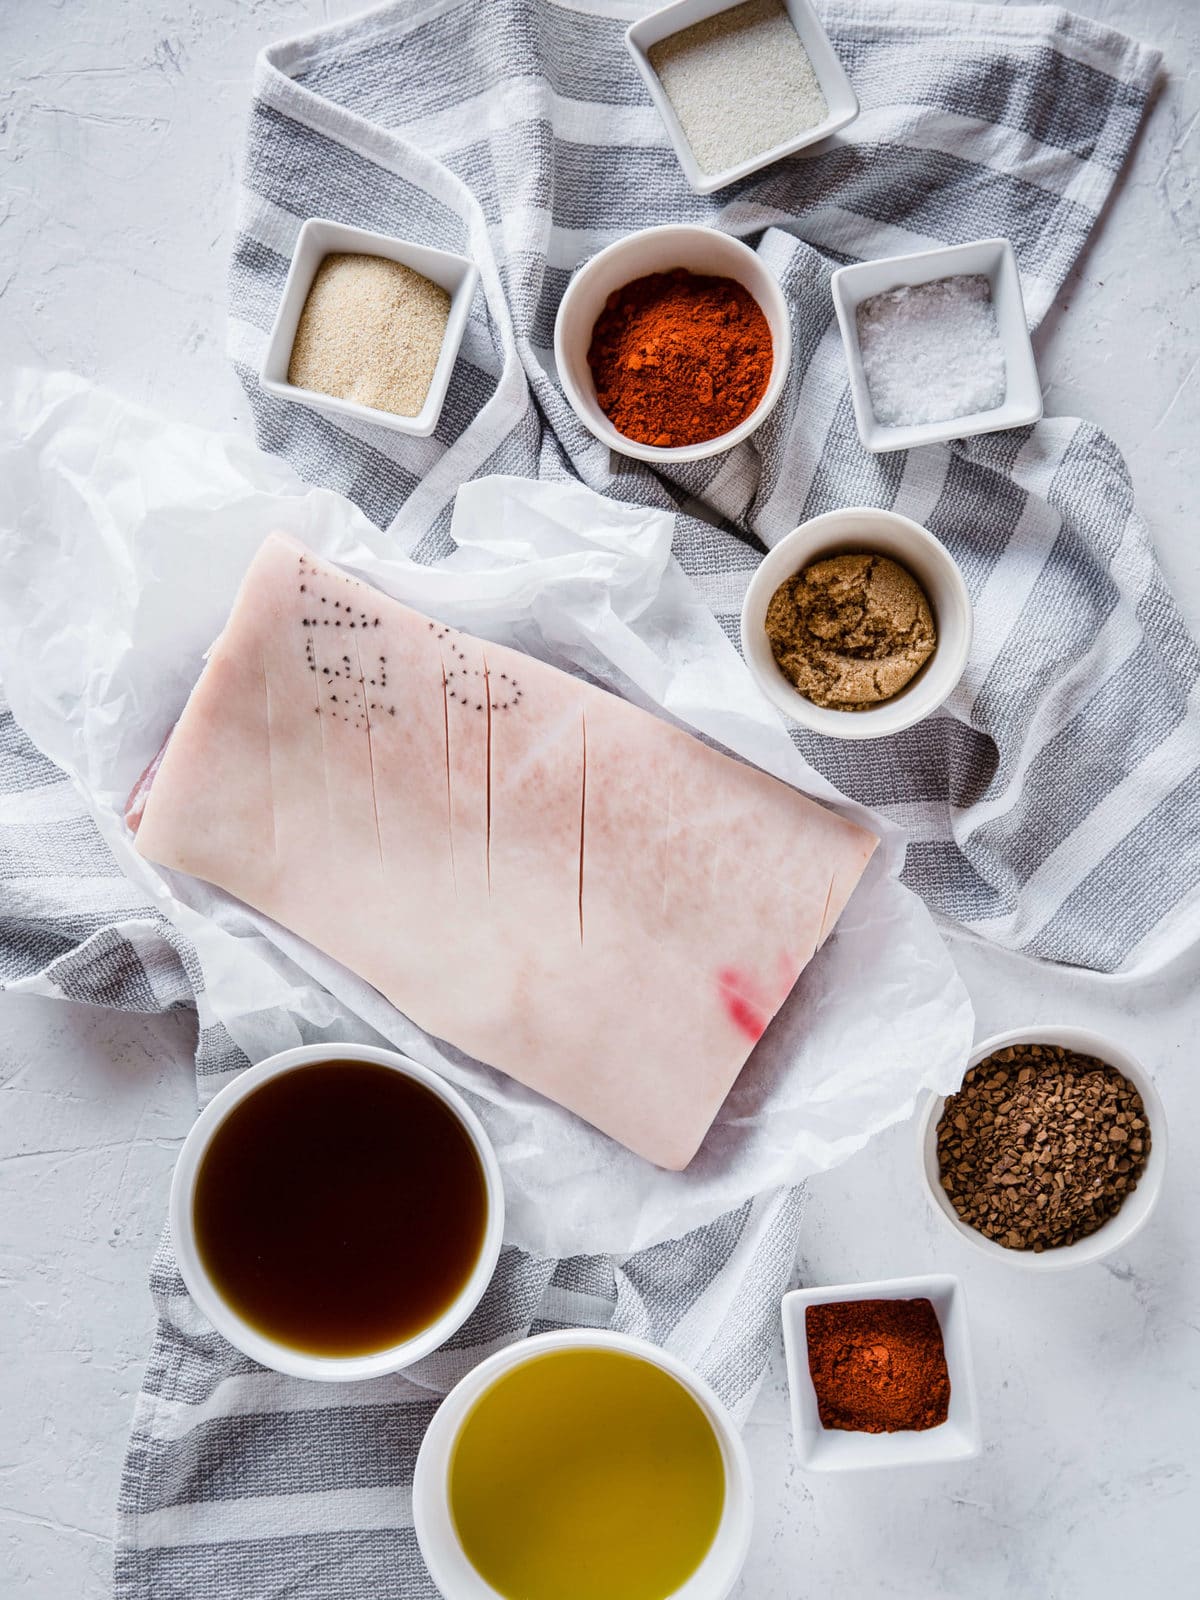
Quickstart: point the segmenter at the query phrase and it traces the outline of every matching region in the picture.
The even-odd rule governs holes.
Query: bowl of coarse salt
[[[1152,1216],[1161,1191],[1168,1157],[1165,1109],[1147,1070],[1130,1051],[1107,1036],[1070,1024],[1032,1025],[989,1037],[977,1046],[968,1063],[960,1091],[949,1097],[931,1095],[916,1124],[919,1163],[930,1207],[958,1237],[996,1262],[1034,1272],[1053,1272],[1092,1264],[1128,1244]]]
[[[714,192],[770,164],[830,137],[858,116],[858,99],[810,0],[678,0],[629,26],[626,44],[663,121],[687,181],[699,194]]]
[[[886,452],[1032,424],[1042,417],[1042,396],[1028,329],[1015,253],[1009,240],[999,238],[842,267],[832,275],[831,290],[845,350],[857,428],[864,447],[874,452]]]
[[[279,398],[311,406],[338,419],[380,425],[415,437],[429,437],[437,426],[463,339],[479,276],[477,267],[465,256],[324,219],[310,217],[301,228],[260,371],[262,389]]]

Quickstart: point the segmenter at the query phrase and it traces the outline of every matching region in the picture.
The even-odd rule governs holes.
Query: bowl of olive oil
[[[732,1420],[710,1388],[678,1360],[645,1341],[606,1331],[577,1330],[539,1335],[499,1351],[462,1379],[442,1404],[422,1442],[413,1483],[413,1513],[418,1542],[432,1577],[447,1600],[691,1600],[721,1600],[731,1592],[747,1556],[753,1519],[752,1487],[746,1451]]]
[[[294,1376],[341,1382],[375,1377],[407,1367],[445,1342],[477,1305],[494,1271],[503,1232],[503,1193],[498,1162],[482,1125],[462,1096],[434,1072],[393,1051],[350,1045],[317,1045],[288,1050],[246,1070],[214,1096],[194,1124],[177,1160],[170,1200],[170,1226],[181,1274],[198,1307],[231,1344],[263,1365]]]

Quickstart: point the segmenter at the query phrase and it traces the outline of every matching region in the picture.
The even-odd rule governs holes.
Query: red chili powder
[[[769,383],[773,362],[773,343],[767,320],[756,300],[742,285],[729,278],[699,275],[680,268],[635,279],[610,295],[594,329],[588,355],[599,405],[617,430],[635,441],[660,447],[677,447],[713,439],[735,428],[757,407]]]
[[[823,1428],[872,1433],[930,1429],[947,1421],[951,1385],[936,1311],[927,1298],[905,1300],[874,1300],[808,1306],[805,1311],[809,1366]]]

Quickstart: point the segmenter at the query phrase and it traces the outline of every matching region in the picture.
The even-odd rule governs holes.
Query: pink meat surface
[[[287,538],[270,536],[251,564],[229,619],[161,756],[137,831],[137,847],[147,859],[216,884],[310,941],[373,984],[417,1025],[548,1096],[651,1161],[676,1170],[690,1161],[754,1044],[837,919],[876,846],[876,838],[758,770],[741,764],[639,709],[547,665],[430,620],[330,566]]]

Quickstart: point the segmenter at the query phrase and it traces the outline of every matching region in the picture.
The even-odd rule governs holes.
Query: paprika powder
[[[873,1433],[928,1429],[946,1422],[949,1408],[950,1382],[940,1325],[934,1307],[927,1298],[904,1300],[869,1300],[808,1306],[805,1312],[809,1367],[823,1428]]]
[[[680,268],[635,279],[610,295],[595,325],[588,355],[599,405],[618,431],[637,442],[670,449],[714,439],[738,426],[759,405],[769,383],[773,362],[773,338],[761,307],[745,287],[731,278],[701,275]]]

